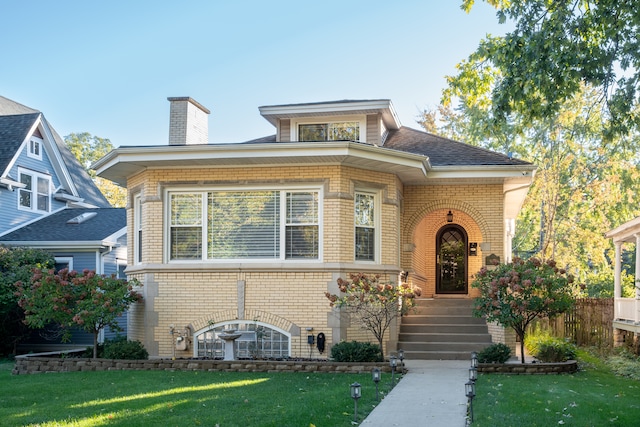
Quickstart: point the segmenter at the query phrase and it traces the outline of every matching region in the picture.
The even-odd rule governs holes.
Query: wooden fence
[[[533,327],[537,326],[544,330],[550,330],[552,335],[563,338],[567,338],[579,346],[589,346],[601,348],[607,348],[613,346],[613,328],[612,324],[614,315],[614,307],[612,298],[582,298],[576,300],[576,304],[572,310],[551,320],[545,319],[537,320]]]

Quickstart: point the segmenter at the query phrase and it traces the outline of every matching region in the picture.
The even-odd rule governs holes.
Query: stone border
[[[506,363],[502,364],[494,363],[478,363],[478,373],[488,373],[511,374],[519,375],[534,374],[553,374],[574,373],[578,371],[578,364],[576,360],[570,360],[565,362],[549,363]]]
[[[57,358],[34,356],[17,356],[12,374],[16,375],[29,374],[89,371],[129,370],[197,371],[253,372],[308,372],[357,373],[370,373],[373,368],[377,367],[384,372],[392,372],[388,363],[356,363],[324,361],[277,361],[243,360],[228,361],[204,359],[176,359],[122,360],[81,358]]]

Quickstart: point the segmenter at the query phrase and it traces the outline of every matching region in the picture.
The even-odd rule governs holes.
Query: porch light
[[[358,400],[361,396],[361,385],[356,382],[350,385],[351,397],[353,398],[354,402],[354,422],[358,423],[357,422],[357,410],[358,412],[357,405]]]
[[[453,222],[453,214],[451,210],[450,209],[446,216],[448,224],[449,223]]]
[[[381,373],[380,369],[376,367],[377,368],[373,368],[372,373],[372,379],[375,384],[376,388],[376,398],[378,402],[379,400],[379,396],[378,383],[380,382],[381,378]]]

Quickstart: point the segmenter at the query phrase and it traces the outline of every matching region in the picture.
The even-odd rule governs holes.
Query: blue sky
[[[209,109],[209,142],[239,142],[276,133],[273,127],[259,115],[258,106],[349,99],[391,99],[404,126],[418,127],[414,120],[421,108],[437,106],[447,75],[455,74],[455,65],[474,51],[485,34],[504,34],[509,28],[498,24],[494,9],[479,1],[468,15],[460,9],[461,0],[420,0],[230,1],[206,0],[164,1],[64,1],[34,0],[5,2],[0,9],[0,38],[2,45],[0,64],[0,95],[42,111],[62,137],[73,132],[87,132],[110,140],[115,145],[164,145],[168,140],[169,96],[190,96]]]

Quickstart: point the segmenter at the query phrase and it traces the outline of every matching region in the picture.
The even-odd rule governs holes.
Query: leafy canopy
[[[52,255],[42,250],[26,248],[13,248],[0,246],[0,334],[4,339],[0,341],[0,354],[16,353],[15,346],[29,333],[24,324],[24,312],[18,305],[18,298],[15,294],[14,283],[18,281],[26,281],[30,280],[33,268],[52,268],[54,264],[54,259]]]
[[[474,316],[485,317],[487,321],[496,322],[502,326],[513,328],[520,339],[522,361],[524,364],[524,340],[527,327],[534,319],[544,317],[551,318],[569,310],[574,304],[572,285],[573,277],[557,267],[555,261],[551,260],[544,262],[537,258],[531,258],[526,261],[516,257],[511,263],[499,264],[493,270],[483,267],[476,276],[472,286],[480,290],[480,296],[475,299]]]
[[[98,275],[94,271],[84,270],[82,274],[64,269],[59,271],[35,269],[30,283],[16,282],[19,306],[25,310],[25,322],[32,328],[42,328],[52,322],[65,327],[75,326],[94,334],[94,357],[96,357],[98,332],[107,326],[115,330],[121,330],[116,319],[133,303],[141,301],[142,296],[132,288],[141,284],[134,280],[128,282],[123,279],[118,279],[113,276]]]
[[[600,95],[598,105],[608,119],[607,134],[623,134],[640,125],[639,101],[640,77],[640,10],[636,1],[626,0],[485,0],[496,8],[499,22],[513,21],[516,27],[503,37],[487,36],[467,59],[458,65],[458,75],[448,78],[449,87],[445,92],[445,99],[464,95],[470,103],[477,105],[491,103],[495,119],[504,120],[514,111],[533,119],[543,118],[558,112],[561,105],[579,91],[582,84],[599,88]],[[463,0],[462,7],[468,13],[471,9],[475,0]]]

